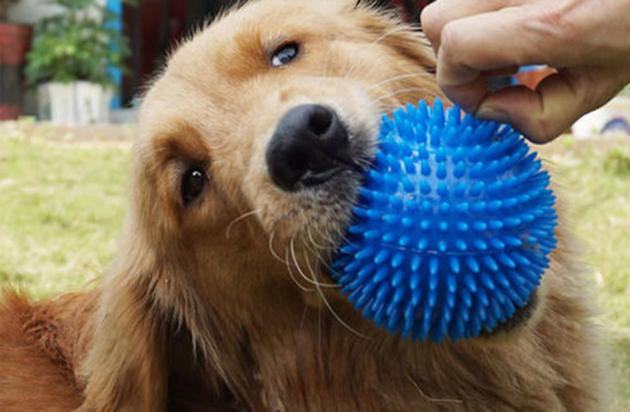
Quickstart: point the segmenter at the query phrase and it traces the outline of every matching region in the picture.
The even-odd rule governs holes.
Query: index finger
[[[536,0],[440,0],[432,3],[423,9],[420,17],[422,29],[436,52],[440,47],[441,40],[440,39],[444,26],[450,22],[466,17],[498,10],[503,8],[531,2]]]
[[[482,73],[514,66],[530,64],[548,64],[563,52],[561,47],[556,47],[553,38],[544,29],[540,30],[535,22],[537,17],[528,6],[501,9],[497,11],[467,17],[448,23],[442,32],[440,48],[438,52],[437,79],[440,86],[449,98],[459,104],[467,111],[474,111],[487,93],[487,85]]]

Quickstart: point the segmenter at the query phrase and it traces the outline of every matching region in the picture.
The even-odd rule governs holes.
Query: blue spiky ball
[[[409,105],[383,117],[378,148],[372,168],[366,173],[346,238],[333,263],[333,276],[349,299],[364,315],[392,333],[419,340],[442,341],[447,337],[454,341],[490,332],[525,305],[549,264],[549,255],[556,245],[554,231],[557,220],[549,176],[522,136],[508,125],[477,120],[454,107],[446,112],[437,99],[432,109],[423,101],[417,106]]]

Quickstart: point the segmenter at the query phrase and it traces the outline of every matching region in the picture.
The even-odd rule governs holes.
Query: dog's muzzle
[[[266,156],[266,162],[271,180],[281,189],[291,192],[307,187],[320,185],[328,181],[342,171],[350,169],[360,170],[352,158],[349,136],[348,131],[335,111],[325,106],[311,104],[298,106],[288,111],[280,121],[267,149]]]

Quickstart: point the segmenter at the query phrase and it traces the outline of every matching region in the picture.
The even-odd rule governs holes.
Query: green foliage
[[[7,20],[7,16],[8,10],[12,5],[16,4],[19,0],[0,0],[0,22],[5,21]]]
[[[26,75],[29,83],[36,84],[50,81],[66,83],[79,80],[84,80],[105,85],[113,83],[107,71],[111,67],[123,69],[124,60],[129,53],[128,40],[114,28],[113,21],[116,16],[93,0],[51,0],[63,11],[50,17],[44,18],[35,25],[35,33],[32,48],[27,57]]]
[[[623,150],[619,148],[614,148],[609,151],[604,162],[604,168],[607,172],[621,176],[625,176],[630,175],[630,156]]]

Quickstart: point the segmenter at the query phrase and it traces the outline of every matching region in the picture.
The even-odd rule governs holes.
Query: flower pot
[[[25,61],[25,55],[30,46],[32,31],[31,26],[20,24],[16,24],[0,22],[0,120],[7,120],[14,119],[22,114],[22,66]]]
[[[49,120],[54,123],[69,126],[76,126],[108,122],[110,112],[109,108],[113,95],[112,89],[99,84],[83,81],[79,81],[71,83],[63,83],[51,82],[38,87],[38,102],[40,118]]]
[[[30,46],[32,34],[32,27],[28,25],[0,22],[0,64],[7,65],[22,65],[25,61],[25,56]]]

